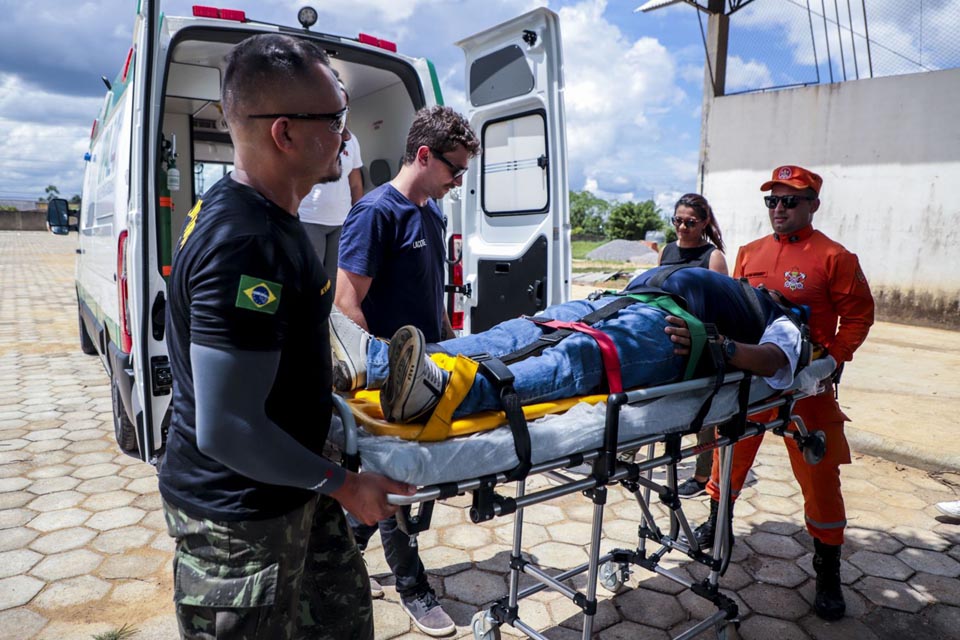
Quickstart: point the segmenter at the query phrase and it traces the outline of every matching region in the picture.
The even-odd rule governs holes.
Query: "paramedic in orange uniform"
[[[811,226],[820,204],[821,176],[799,166],[781,166],[773,170],[772,178],[761,186],[761,191],[772,191],[764,198],[774,233],[743,246],[737,256],[733,277],[746,277],[751,285],[779,291],[795,304],[809,305],[811,338],[840,365],[852,359],[854,351],[863,343],[874,320],[874,301],[856,255]],[[811,431],[822,430],[826,436],[826,455],[818,465],[808,465],[793,439],[785,439],[793,472],[803,492],[806,526],[815,543],[814,566],[818,576],[814,611],[823,619],[836,620],[844,615],[845,605],[839,579],[840,553],[846,521],[838,465],[851,463],[849,448],[843,432],[843,422],[850,420],[841,410],[835,398],[833,384],[828,384],[821,394],[797,401],[794,413],[800,416]],[[762,440],[762,435],[741,441],[733,447],[732,500],[738,496]],[[698,529],[698,539],[712,541],[720,492],[718,483],[719,455],[715,450],[711,481],[707,487],[711,500],[711,519]],[[753,417],[765,421],[775,418],[775,410],[772,415]]]

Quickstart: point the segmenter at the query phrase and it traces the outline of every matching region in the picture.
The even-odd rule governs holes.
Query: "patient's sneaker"
[[[381,389],[380,400],[384,416],[391,422],[408,423],[429,415],[438,403],[447,380],[447,374],[425,355],[425,341],[422,333],[415,327],[408,325],[398,329],[391,340],[388,353],[389,371]]]
[[[333,358],[333,387],[339,391],[348,391],[365,388],[366,382],[366,368],[368,344],[372,336],[349,318],[334,307],[329,317],[330,335]]]

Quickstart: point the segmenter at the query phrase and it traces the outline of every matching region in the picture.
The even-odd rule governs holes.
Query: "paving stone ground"
[[[130,623],[139,629],[138,639],[176,638],[176,625],[172,615],[170,566],[172,545],[165,532],[152,468],[119,452],[113,440],[110,393],[100,362],[79,352],[72,277],[75,240],[38,233],[1,232],[0,237],[0,277],[8,294],[0,298],[0,639],[80,639]],[[812,540],[803,528],[801,498],[779,439],[768,435],[757,459],[754,484],[746,488],[737,509],[735,558],[722,584],[741,607],[743,638],[943,639],[960,637],[960,524],[941,517],[932,504],[955,498],[960,476],[933,473],[860,454],[842,471],[849,523],[842,573],[849,615],[838,623],[824,623],[810,613],[813,595]],[[469,498],[458,498],[436,507],[437,527],[419,537],[430,578],[458,626],[456,637],[470,637],[470,616],[505,593],[512,517],[473,526],[468,519]],[[603,591],[594,629],[596,638],[665,638],[675,635],[712,612],[701,599],[671,582],[638,569],[617,596]],[[584,561],[592,506],[584,496],[575,495],[527,510],[524,551],[552,569],[565,569]],[[541,593],[520,604],[522,617],[551,638],[579,638],[582,623],[578,608],[558,594]],[[403,612],[376,538],[367,554],[369,569],[385,586],[386,597],[375,604],[378,639],[419,637]],[[605,547],[635,547],[639,508],[621,488],[612,488],[604,526]],[[681,575],[703,579],[704,568],[669,556],[664,564]],[[698,523],[708,511],[702,498],[686,501],[687,516]],[[582,590],[583,576],[569,582]]]

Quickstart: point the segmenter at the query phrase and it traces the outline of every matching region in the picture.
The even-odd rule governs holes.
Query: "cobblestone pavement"
[[[84,638],[128,623],[139,628],[138,639],[177,637],[170,596],[171,543],[165,534],[153,468],[119,453],[113,441],[109,388],[100,362],[79,352],[72,278],[75,237],[59,238],[40,233],[0,232],[0,277],[6,293],[0,300],[0,638],[35,639]],[[722,584],[741,606],[740,637],[761,639],[826,638],[959,638],[960,630],[960,523],[950,523],[931,506],[939,500],[954,499],[960,476],[935,475],[863,455],[842,470],[850,524],[842,571],[849,616],[837,623],[825,624],[810,613],[813,588],[811,561],[812,542],[802,526],[801,499],[778,438],[767,436],[754,469],[757,482],[745,490],[736,510],[734,559]],[[420,537],[423,560],[461,636],[468,636],[472,613],[505,594],[512,517],[473,526],[467,516],[467,497],[437,507],[434,528]],[[674,584],[638,569],[619,595],[602,592],[595,628],[597,638],[668,638],[711,613],[702,600]],[[585,561],[593,505],[579,494],[527,510],[524,550],[545,566],[565,569]],[[580,611],[561,595],[541,593],[520,604],[522,618],[552,638],[579,638]],[[366,554],[370,569],[385,584],[386,598],[375,603],[378,638],[418,637],[402,610],[377,542]],[[604,547],[635,547],[639,509],[620,488],[613,488],[608,502]],[[701,579],[703,568],[669,558],[665,564],[680,573]],[[698,522],[707,514],[703,498],[686,501],[688,517]],[[571,582],[583,588],[583,577]]]

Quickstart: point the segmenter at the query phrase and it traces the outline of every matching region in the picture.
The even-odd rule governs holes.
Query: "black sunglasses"
[[[673,225],[678,228],[682,226],[688,228],[693,228],[702,221],[698,219],[683,219],[675,216],[670,219]]]
[[[327,114],[301,113],[286,113],[254,114],[248,115],[248,118],[255,119],[274,119],[283,117],[296,120],[330,120],[329,128],[331,132],[341,134],[346,126],[349,107],[345,107],[338,112]]]
[[[815,199],[815,197],[794,195],[788,195],[778,196],[771,195],[767,196],[764,196],[764,204],[770,209],[775,209],[779,203],[782,203],[785,209],[792,209],[798,206],[799,202],[802,200],[811,201]]]
[[[446,158],[439,152],[433,149],[430,149],[432,155],[448,167],[454,180],[458,179],[466,173],[468,169],[465,167],[458,167]]]

